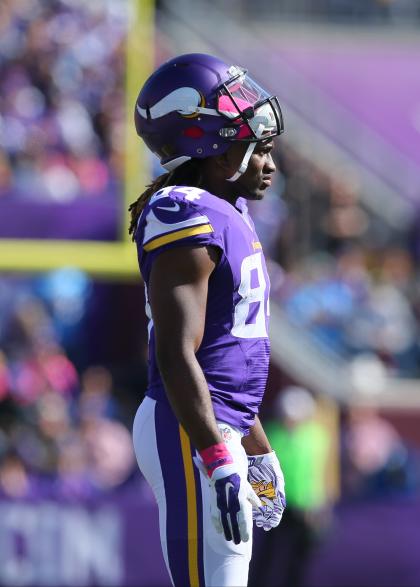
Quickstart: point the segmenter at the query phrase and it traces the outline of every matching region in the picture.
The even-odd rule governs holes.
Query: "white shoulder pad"
[[[151,251],[163,245],[191,236],[213,232],[213,228],[207,215],[200,213],[196,206],[191,206],[189,201],[185,201],[189,196],[182,197],[181,192],[178,196],[178,188],[172,188],[172,193],[155,194],[150,203],[149,209],[142,220],[145,224],[142,242],[145,252]]]

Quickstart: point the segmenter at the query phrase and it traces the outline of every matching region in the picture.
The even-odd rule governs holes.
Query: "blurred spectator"
[[[121,485],[127,480],[134,469],[135,463],[131,434],[120,422],[104,418],[85,420],[82,425],[82,437],[88,452],[88,458],[89,470],[96,487],[101,491],[109,491]]]
[[[0,497],[19,498],[25,497],[31,494],[30,480],[26,470],[23,464],[19,458],[11,452],[3,458],[0,464]]]
[[[391,423],[378,413],[375,408],[354,406],[348,410],[344,432],[343,485],[346,498],[352,498],[381,497],[386,495],[406,493],[415,487],[418,482],[416,478],[418,473],[418,457],[411,454],[409,448]]]
[[[113,389],[113,382],[110,372],[103,366],[92,366],[83,373],[82,380],[82,390],[78,403],[78,414],[80,430],[87,452],[90,472],[95,485],[103,490],[110,490],[120,485],[127,479],[134,468],[135,463],[131,435],[125,426],[120,423],[117,403],[112,395]]]
[[[300,586],[304,584],[305,571],[314,547],[330,525],[331,511],[331,499],[327,476],[327,468],[332,466],[330,455],[332,438],[330,433],[323,423],[317,418],[317,403],[311,394],[304,388],[292,386],[280,392],[274,403],[274,419],[265,422],[264,426],[271,445],[279,457],[285,478],[287,506],[280,526],[262,535],[258,551],[253,564],[250,585]]]
[[[345,264],[337,265],[333,257],[320,253],[304,260],[289,275],[288,283],[284,288],[283,303],[287,313],[294,322],[304,327],[319,342],[339,353],[345,354],[348,350],[345,338],[345,327],[354,314],[357,306],[366,294],[366,287],[367,283],[366,272],[357,273],[350,269],[348,277],[343,271]]]
[[[79,417],[82,421],[87,421],[107,417],[113,418],[118,417],[118,411],[115,400],[112,395],[113,389],[113,384],[112,377],[108,369],[102,366],[91,366],[84,371],[81,382],[81,392],[78,403]]]
[[[115,188],[116,182],[121,181],[122,167],[124,107],[124,39],[126,32],[126,4],[116,1],[88,3],[63,0],[51,3],[40,0],[5,0],[0,4],[0,196],[10,194],[19,198],[65,202],[80,196],[99,196]]]
[[[59,495],[68,499],[76,499],[90,497],[96,494],[97,492],[89,465],[88,450],[83,438],[76,430],[59,443],[58,447],[57,468],[57,474],[54,483],[54,492]]]
[[[420,368],[419,337],[419,329],[413,306],[409,303],[414,282],[414,270],[408,251],[403,249],[390,247],[383,252],[372,265],[371,272],[372,277],[366,295],[359,305],[354,315],[346,326],[346,338],[351,351],[360,353],[367,351],[376,353],[394,375],[414,377],[418,376]]]

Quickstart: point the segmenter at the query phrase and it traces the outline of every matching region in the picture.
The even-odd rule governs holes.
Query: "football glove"
[[[253,509],[253,518],[257,526],[262,528],[267,531],[277,526],[280,522],[286,505],[284,477],[280,465],[279,461],[274,451],[263,455],[248,456],[248,480],[256,494],[261,500],[263,507]]]
[[[252,508],[258,508],[262,506],[261,502],[255,493],[248,481],[241,476],[237,467],[234,463],[226,464],[215,468],[210,477],[201,459],[195,456],[194,461],[196,465],[207,479],[212,491],[210,510],[212,522],[217,532],[224,535],[227,541],[232,541],[236,544],[248,541],[252,532],[252,519],[250,513],[246,511],[250,502]]]

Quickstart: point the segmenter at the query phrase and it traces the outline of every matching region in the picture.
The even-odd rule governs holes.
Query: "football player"
[[[252,519],[267,531],[279,523],[285,506],[284,481],[278,459],[269,444],[257,415],[267,380],[269,357],[268,321],[269,311],[269,280],[261,246],[245,201],[262,199],[276,169],[271,155],[274,138],[283,132],[283,120],[279,102],[256,83],[244,69],[204,54],[187,54],[173,59],[160,66],[143,85],[134,108],[137,133],[166,169],[131,206],[131,232],[136,243],[140,269],[146,288],[146,312],[149,319],[149,385],[134,421],[133,436],[138,463],[157,500],[163,554],[172,583],[176,586],[246,586],[252,547]]]

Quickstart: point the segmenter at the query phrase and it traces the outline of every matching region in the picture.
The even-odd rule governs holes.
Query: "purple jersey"
[[[261,402],[267,380],[269,357],[268,322],[269,306],[269,280],[262,250],[244,199],[239,197],[235,206],[203,190],[194,187],[170,186],[157,191],[147,204],[140,218],[136,234],[140,269],[146,285],[146,293],[153,261],[159,253],[170,248],[191,244],[217,247],[221,253],[219,263],[209,279],[205,329],[201,345],[196,355],[208,383],[216,418],[234,426],[246,432],[253,423]],[[149,383],[147,395],[158,401],[167,401],[165,390],[156,362],[153,324],[151,319],[149,327]],[[150,310],[146,305],[146,312],[150,319]]]

